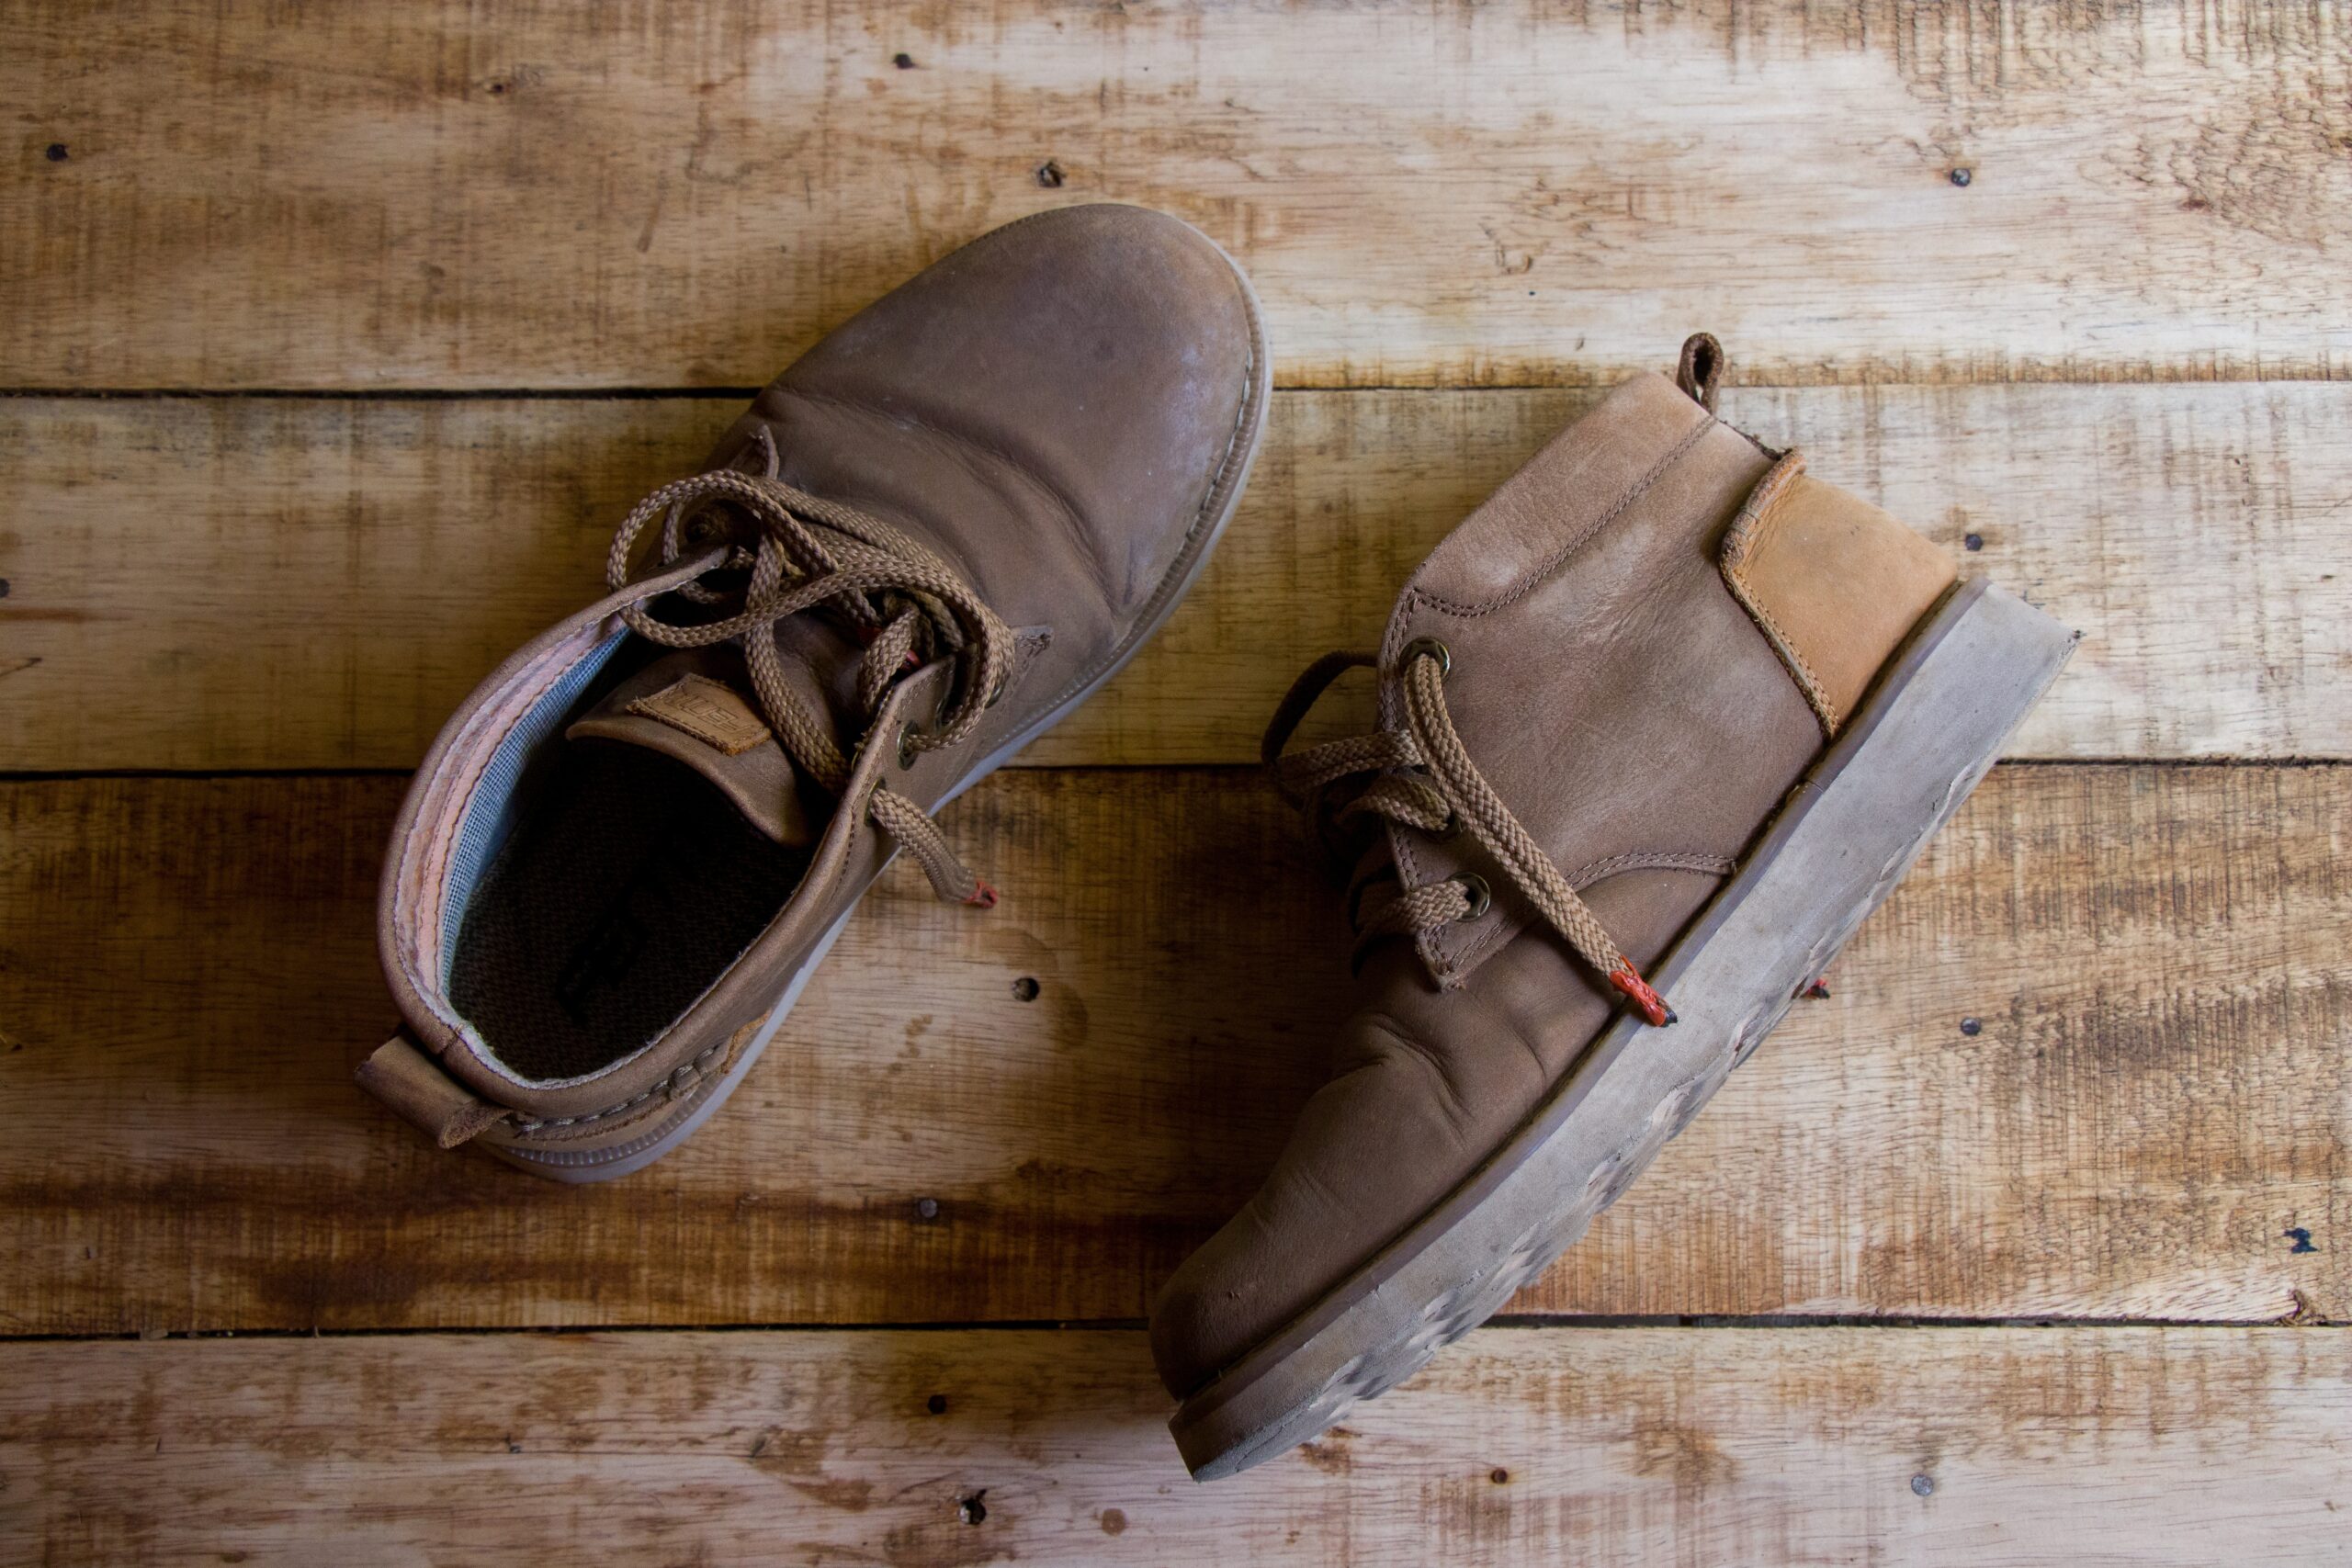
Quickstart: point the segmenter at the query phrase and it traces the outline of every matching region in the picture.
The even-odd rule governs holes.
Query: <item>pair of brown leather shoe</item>
[[[1446,539],[1404,587],[1379,648],[1318,660],[1273,719],[1267,760],[1344,874],[1363,1003],[1337,1038],[1334,1069],[1263,1188],[1167,1285],[1151,1332],[1184,1459],[1203,1478],[1244,1468],[1313,1435],[1483,1319],[1574,1237],[1697,1110],[1911,863],[2056,671],[2073,639],[2012,596],[1955,578],[1947,558],[1900,525],[1713,417],[1718,351],[1693,338],[1677,378],[1638,377],[1554,441]],[[383,962],[406,1027],[361,1067],[360,1082],[434,1135],[563,1181],[601,1180],[643,1168],[687,1137],[741,1081],[872,879],[904,848],[946,899],[993,903],[931,816],[1107,681],[1171,612],[1234,513],[1264,426],[1271,367],[1256,299],[1235,265],[1183,223],[1137,209],[1095,205],[1025,219],[959,250],[839,328],[763,392],[695,475],[648,496],[615,539],[608,595],[524,647],[459,707],[420,769],[394,831],[379,905]],[[1378,726],[1363,737],[1283,750],[1287,734],[1329,682],[1360,665],[1377,684]]]

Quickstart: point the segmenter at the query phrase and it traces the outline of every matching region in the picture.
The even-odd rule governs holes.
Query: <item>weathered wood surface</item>
[[[1030,210],[1080,199],[1136,200],[1190,218],[1240,257],[1265,297],[1285,385],[1576,383],[1648,362],[1702,325],[1739,344],[1748,370],[1770,380],[2334,377],[2347,361],[2341,255],[2352,239],[2352,16],[2339,6],[2219,0],[2070,5],[1697,0],[1689,5],[1060,6],[553,6],[510,0],[305,8],[295,26],[265,0],[16,4],[0,74],[15,140],[0,186],[0,366],[23,388],[511,388],[754,385],[845,313],[960,242]]]
[[[40,1334],[267,1328],[1140,1319],[1163,1276],[1254,1184],[1318,1074],[1323,1036],[1347,995],[1341,921],[1254,773],[1230,770],[1001,773],[949,814],[948,832],[1006,893],[990,915],[942,907],[901,867],[866,904],[775,1046],[713,1123],[652,1170],[599,1189],[558,1189],[473,1156],[443,1155],[348,1083],[350,1068],[390,1027],[369,933],[376,857],[401,784],[395,779],[60,780],[0,785],[0,1080],[10,1148],[0,1173],[0,1330]],[[2202,1321],[2352,1317],[2352,997],[2342,935],[2352,906],[2352,796],[2343,767],[2003,767],[1830,973],[1831,999],[1805,1003],[1626,1199],[1513,1310],[1541,1313],[2140,1317]]]
[[[1165,1411],[1139,1333],[999,1331],[439,1337],[0,1346],[0,1551],[15,1562],[370,1565],[507,1558],[710,1563],[1633,1562],[1684,1565],[2060,1564],[2081,1568],[2341,1563],[2352,1499],[2352,1329],[1818,1329],[1483,1330],[1317,1442],[1211,1489],[1187,1483],[1161,1425]]]
[[[462,694],[512,648],[595,593],[611,526],[642,491],[695,465],[734,408],[724,400],[0,400],[0,464],[14,490],[0,547],[0,767],[24,769],[410,766]],[[2352,386],[2219,384],[2154,387],[1904,387],[1734,390],[1725,414],[1770,440],[1805,446],[1818,472],[1863,491],[1924,529],[1964,565],[2016,587],[2088,635],[2061,683],[2012,748],[2028,757],[2352,756],[2352,707],[2341,696],[2352,649]],[[1599,394],[1584,391],[1283,393],[1252,489],[1201,587],[1130,671],[1023,759],[1048,763],[1171,763],[1253,760],[1260,728],[1293,674],[1327,648],[1374,644],[1396,590],[1427,551],[1482,497]]]

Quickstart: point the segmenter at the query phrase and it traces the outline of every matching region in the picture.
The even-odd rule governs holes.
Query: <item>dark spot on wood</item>
[[[1348,1443],[1351,1434],[1343,1428],[1333,1428],[1321,1439],[1302,1444],[1296,1451],[1307,1463],[1327,1474],[1347,1474],[1352,1470],[1352,1455]]]
[[[926,1407],[929,1413],[935,1416],[944,1414],[948,1406],[947,1398],[943,1394],[934,1393],[930,1395],[926,1403]]]
[[[1035,1000],[1041,992],[1040,983],[1034,977],[1023,976],[1012,983],[1012,991],[1015,999],[1025,1003]]]
[[[1493,1484],[1498,1485],[1507,1484],[1510,1478],[1509,1471],[1505,1468],[1498,1466],[1490,1471],[1488,1478]]]
[[[1981,551],[1984,546],[1984,540],[1981,534],[1971,532],[1963,537],[1963,547],[1970,552]]]
[[[1803,994],[1807,998],[1815,999],[1827,999],[1832,994],[1823,979],[1815,979],[1807,987]]]
[[[1970,186],[1973,180],[1973,171],[1965,167],[1958,167],[1951,170],[1949,176],[1951,182],[1954,186],[1964,188]]]
[[[1963,1018],[1960,1024],[1960,1031],[1965,1036],[1973,1037],[1980,1034],[1983,1027],[1980,1020],[1973,1016]]]
[[[49,162],[57,163],[66,162],[70,154],[66,144],[60,142],[51,142],[45,148],[45,155]]]
[[[989,1514],[984,1503],[985,1488],[959,1499],[957,1506],[957,1517],[964,1524],[976,1526],[984,1522]]]
[[[1930,1495],[1935,1489],[1932,1478],[1925,1473],[1917,1473],[1911,1478],[1910,1488],[1915,1495],[1923,1497]]]
[[[894,55],[892,63],[899,71],[914,69],[916,63],[910,54],[902,51]]]
[[[1059,188],[1065,184],[1066,176],[1065,172],[1057,161],[1049,159],[1036,168],[1035,176],[1039,186],[1047,188]]]
[[[863,1513],[872,1506],[872,1483],[863,1480],[828,1479],[806,1480],[786,1476],[786,1481],[795,1491],[822,1505],[843,1512]]]
[[[936,1199],[926,1197],[918,1200],[914,1205],[917,1217],[924,1221],[933,1221],[939,1216],[940,1205]]]
[[[1679,1491],[1693,1493],[1734,1480],[1737,1469],[1732,1459],[1721,1451],[1705,1430],[1650,1417],[1636,1416],[1633,1436],[1635,1452],[1634,1468],[1640,1475],[1670,1477]]]
[[[2303,1227],[2290,1227],[2283,1232],[2284,1236],[2291,1241],[2290,1252],[2298,1254],[2315,1253],[2320,1250],[2312,1243],[2310,1229]]]
[[[510,1454],[519,1454],[523,1451],[522,1445],[509,1435],[505,1440],[506,1451]]]
[[[11,585],[8,580],[0,577],[0,598],[6,598],[10,592]]]
[[[1107,1535],[1117,1536],[1126,1529],[1128,1521],[1122,1509],[1114,1507],[1103,1510],[1100,1517],[1101,1529]]]

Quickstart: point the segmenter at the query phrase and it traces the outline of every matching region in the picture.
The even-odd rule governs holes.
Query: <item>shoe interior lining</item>
[[[559,1081],[593,1074],[638,1051],[669,1026],[739,958],[787,902],[812,857],[808,848],[779,845],[752,827],[713,785],[673,760],[620,743],[558,739],[540,747],[502,798],[476,803],[504,829],[503,839],[464,887],[451,890],[457,940],[448,945],[447,996],[491,1055],[527,1082]],[[583,679],[555,709],[560,717],[597,699]]]

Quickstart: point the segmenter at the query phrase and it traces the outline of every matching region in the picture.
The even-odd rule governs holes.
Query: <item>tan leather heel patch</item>
[[[1829,737],[1835,737],[1888,657],[1956,580],[1956,570],[1945,554],[1875,505],[1806,475],[1802,453],[1791,451],[1760,480],[1725,535],[1719,559],[1725,582],[1779,653]]]

